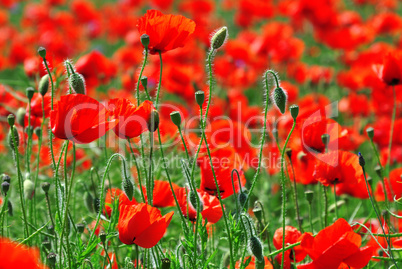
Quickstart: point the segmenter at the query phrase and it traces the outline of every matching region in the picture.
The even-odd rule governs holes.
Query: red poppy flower
[[[336,180],[336,183],[341,183],[345,182],[352,185],[364,181],[363,173],[361,168],[359,164],[358,156],[352,153],[343,151],[334,151],[329,153],[317,155],[317,160],[315,166],[313,175],[316,180],[320,181],[323,185],[327,186],[334,183]]]
[[[137,137],[147,130],[147,125],[149,121],[151,116],[151,112],[155,109],[151,101],[145,101],[138,107],[134,104],[128,99],[124,98],[115,98],[117,99],[112,99],[108,102],[107,106],[110,112],[112,118],[116,119],[118,123],[113,130],[117,136],[123,139],[132,138]]]
[[[119,237],[120,241],[127,245],[135,244],[144,248],[150,248],[156,245],[164,235],[174,213],[175,212],[171,212],[162,217],[160,210],[144,203],[136,205],[122,205],[120,208],[120,214],[118,223]]]
[[[219,200],[216,196],[211,195],[206,192],[201,190],[196,190],[200,198],[203,208],[201,212],[202,218],[208,220],[208,223],[215,223],[219,221],[223,215]],[[189,192],[187,188],[177,188],[176,194],[181,210],[184,216],[188,217],[189,220],[194,221],[196,220],[196,210],[188,199],[188,192]]]
[[[317,269],[324,268],[328,269],[347,268],[347,266],[355,268],[362,268],[367,265],[370,260],[374,250],[370,247],[366,247],[360,248],[361,244],[361,236],[355,233],[345,219],[338,219],[334,224],[322,230],[314,237],[308,233],[303,234],[301,242],[301,247],[306,251],[313,261],[308,264],[299,266],[298,268],[305,269]]]
[[[49,268],[38,262],[40,259],[40,254],[38,249],[34,248],[29,248],[23,245],[13,242],[6,238],[0,238],[0,268],[21,268],[40,269],[44,269]]]
[[[113,207],[113,203],[115,199],[119,200],[119,207],[122,205],[133,205],[137,204],[137,202],[134,198],[130,201],[124,192],[120,189],[116,188],[111,188],[113,189],[108,189],[105,199],[105,206],[104,215],[105,213],[105,209],[108,216],[111,217]]]
[[[154,182],[153,197],[153,206],[156,207],[162,208],[163,207],[171,207],[175,205],[175,201],[168,181],[155,180]],[[145,186],[143,186],[143,191],[145,198],[146,200],[147,198],[147,191]],[[180,187],[173,183],[172,184],[174,191]]]
[[[213,166],[216,178],[219,186],[219,190],[221,194],[221,198],[224,199],[234,194],[231,177],[232,171],[235,167],[239,171],[240,177],[240,181],[242,186],[245,184],[246,180],[237,158],[236,157],[236,153],[234,149],[230,147],[226,147],[224,148],[216,149],[212,149],[211,156],[213,162]],[[201,182],[200,189],[210,194],[217,196],[217,190],[215,182],[210,163],[209,156],[201,156],[198,161],[201,169]],[[236,174],[235,173],[234,180],[235,191],[238,192],[240,189]]]
[[[148,10],[146,14],[138,20],[137,26],[140,33],[140,35],[145,34],[149,35],[150,41],[148,48],[151,54],[156,54],[159,52],[165,52],[185,45],[188,39],[193,33],[195,29],[195,22],[180,15],[165,15],[156,10]]]
[[[402,172],[402,168],[397,168],[393,170],[392,170],[389,175],[389,179],[385,178],[384,179],[385,185],[386,187],[387,197],[389,201],[393,201],[395,197],[395,199],[400,199],[402,196],[402,184],[401,180]],[[384,201],[385,200],[385,196],[382,182],[378,182],[375,194],[376,199],[380,201]]]
[[[251,259],[250,263],[245,267],[243,268],[246,269],[255,269],[255,259],[254,255]],[[265,263],[264,269],[272,269],[274,268],[270,262],[269,261],[267,257],[264,257]],[[236,262],[235,268],[237,269],[241,268],[241,264],[238,260],[238,262]],[[244,259],[247,260],[248,260],[248,258]],[[229,269],[229,266],[228,267]]]
[[[301,232],[297,230],[297,228],[290,226],[286,226],[285,229],[285,246],[290,244],[294,244],[295,243],[300,242],[302,234]],[[297,246],[292,249],[285,251],[285,254],[289,260],[289,261],[294,262],[299,262],[303,260],[307,254],[300,246]],[[282,249],[283,235],[283,230],[284,229],[280,228],[275,231],[273,238],[273,243],[276,249]],[[280,258],[282,257],[280,254]]]
[[[59,102],[55,103],[54,110],[50,112],[50,124],[52,129],[52,133],[58,138],[63,139],[67,139],[79,144],[89,143],[103,136],[109,129],[114,127],[117,123],[116,119],[108,122],[107,118],[109,114],[108,110],[100,103],[94,99],[82,94],[69,94],[71,95],[62,96]]]
[[[385,57],[382,64],[373,65],[373,68],[377,75],[385,84],[390,85],[395,85],[402,84],[402,59],[398,58],[389,52]]]

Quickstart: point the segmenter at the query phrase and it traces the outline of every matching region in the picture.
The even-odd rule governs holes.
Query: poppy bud
[[[46,192],[46,195],[49,191],[50,187],[50,183],[49,182],[45,182],[41,184],[41,187],[45,194]]]
[[[284,89],[280,87],[276,87],[273,94],[273,99],[274,103],[280,111],[282,115],[283,114],[284,114],[286,109],[287,95]]]
[[[17,111],[16,114],[16,120],[18,124],[24,128],[25,126],[25,118],[26,112],[25,108],[20,107]]]
[[[32,99],[35,92],[35,89],[31,87],[28,87],[26,90],[26,94],[29,100],[30,102],[31,100]]]
[[[77,232],[81,234],[83,233],[85,229],[85,225],[82,223],[78,223],[77,225],[76,223]]]
[[[92,195],[88,192],[85,192],[83,198],[84,198],[84,202],[88,210],[88,211],[93,212],[94,212],[94,199]]]
[[[181,126],[181,116],[179,112],[177,111],[173,111],[170,115],[172,121],[180,130]]]
[[[51,248],[51,242],[50,241],[46,239],[46,241],[45,239],[42,243],[43,248],[48,250],[48,252]]]
[[[99,237],[101,241],[103,244],[104,245],[105,245],[107,234],[103,231],[102,230],[99,234]]]
[[[3,174],[2,173],[1,178],[3,182],[7,182],[10,183],[11,179],[7,174]]]
[[[297,105],[291,105],[289,108],[291,115],[294,121],[296,121],[296,119],[299,113],[299,106]]]
[[[9,114],[7,118],[8,123],[11,127],[12,126],[15,124],[15,116],[13,114]]]
[[[123,189],[126,195],[130,201],[133,199],[134,193],[134,186],[132,182],[129,178],[125,178],[124,180],[123,178]]]
[[[378,164],[374,169],[377,174],[381,179],[382,176],[382,170],[380,166]]]
[[[150,38],[149,35],[145,34],[143,34],[143,36],[142,34],[140,38],[141,42],[141,43],[144,47],[146,50],[148,47],[150,42]]]
[[[189,199],[191,204],[193,207],[193,208],[197,209],[197,199],[198,199],[200,206],[200,213],[203,209],[203,204],[197,192],[195,191],[190,191],[189,195]]]
[[[10,185],[11,184],[5,181],[1,184],[1,189],[4,196],[7,196],[8,190],[9,192]]]
[[[161,269],[169,269],[170,267],[171,261],[167,258],[163,258],[162,260],[162,264]]]
[[[201,107],[203,105],[205,97],[205,93],[202,91],[198,91],[195,93],[195,97],[197,104]]]
[[[48,254],[47,257],[48,262],[51,268],[55,268],[54,267],[56,263],[56,254],[52,252]]]
[[[257,201],[254,204],[253,212],[255,217],[256,217],[259,222],[263,222],[262,221],[263,210],[261,202]]]
[[[93,201],[94,207],[95,212],[98,213],[99,213],[100,209],[100,200],[99,198],[95,198]]]
[[[85,83],[84,77],[81,74],[77,73],[73,73],[69,75],[68,81],[69,85],[75,93],[82,94],[86,94]]]
[[[359,164],[362,168],[363,167],[365,166],[365,162],[364,158],[360,152],[358,153],[359,159]]]
[[[40,136],[41,138],[42,131],[40,127],[36,127],[34,130],[35,135],[39,138]]]
[[[246,202],[248,199],[248,194],[246,192],[242,191],[238,196],[238,200],[241,208],[246,208],[249,206],[246,206]]]
[[[146,89],[147,87],[148,78],[146,76],[142,76],[140,81],[142,86]]]
[[[373,140],[374,134],[374,128],[370,127],[366,129],[367,135],[369,136],[370,140]]]
[[[18,131],[15,126],[12,126],[12,128],[10,128],[8,136],[8,142],[11,149],[13,150],[19,146],[19,135]],[[14,140],[16,144],[14,146]]]
[[[46,96],[44,95],[48,92],[49,86],[49,75],[47,74],[43,76],[42,77],[40,80],[38,88],[38,92],[43,96]]]
[[[330,138],[329,134],[323,134],[321,137],[321,139],[322,141],[325,146],[326,148],[329,142]]]
[[[228,31],[226,26],[223,26],[212,35],[211,42],[211,48],[215,50],[216,50],[223,46],[228,37]]]
[[[40,56],[40,57],[45,58],[46,56],[46,49],[43,47],[39,47],[37,51]]]
[[[157,110],[153,110],[151,113],[150,118],[148,122],[148,129],[150,132],[154,132],[158,129],[160,121],[159,116],[159,112]]]
[[[314,196],[314,192],[310,190],[306,190],[308,191],[305,191],[305,195],[306,199],[311,206]]]
[[[13,216],[13,206],[10,200],[8,200],[8,204],[7,207],[8,205],[8,210],[9,216]]]
[[[35,191],[34,184],[30,179],[26,179],[23,184],[24,188],[24,193],[25,199],[27,199],[31,200],[33,197]]]
[[[264,260],[263,249],[260,239],[253,235],[249,240],[249,248],[251,253],[255,256],[258,261],[260,261]]]

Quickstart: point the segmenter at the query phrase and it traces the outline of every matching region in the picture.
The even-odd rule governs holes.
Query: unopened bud
[[[144,47],[146,50],[148,47],[150,42],[150,38],[149,35],[145,34],[143,34],[143,36],[142,34],[140,38],[141,42],[141,43]]]
[[[51,268],[55,268],[54,267],[56,263],[56,254],[52,252],[53,253],[49,253],[47,256],[47,259],[49,264]]]
[[[251,236],[250,240],[249,241],[249,248],[251,253],[255,256],[258,261],[260,261],[264,260],[263,249],[260,239],[255,236]]]
[[[83,233],[85,229],[85,225],[82,223],[78,223],[77,225],[76,223],[77,232],[81,234]]]
[[[175,112],[170,113],[170,116],[173,123],[180,129],[181,127],[181,116],[179,112],[177,111],[173,111]]]
[[[17,128],[14,126],[12,126],[9,131],[8,137],[8,141],[9,145],[12,150],[15,150],[15,148],[18,148],[19,144],[19,134]],[[14,142],[15,140],[15,144],[14,146]]]
[[[170,269],[170,267],[171,261],[167,258],[163,258],[162,260],[162,264],[161,269]]]
[[[41,56],[39,57],[45,58],[46,56],[46,49],[43,47],[39,47],[38,50],[38,54]]]
[[[10,127],[13,126],[14,126],[15,122],[15,116],[13,114],[9,114],[7,118],[8,123]]]
[[[296,121],[297,117],[299,113],[299,106],[297,105],[291,105],[289,108],[291,115],[294,121]]]
[[[365,162],[364,158],[360,152],[359,151],[358,157],[359,155],[359,164],[362,168],[363,167],[365,166]]]
[[[74,92],[80,94],[86,94],[85,81],[84,77],[81,74],[77,73],[71,73],[68,79],[69,85]]]
[[[4,182],[6,182],[10,183],[11,182],[11,178],[6,174],[3,173],[1,176],[1,180]]]
[[[134,186],[132,182],[129,178],[124,178],[123,181],[123,189],[126,195],[130,201],[133,199],[134,193]]]
[[[273,99],[274,103],[280,111],[282,115],[283,114],[284,114],[286,109],[287,97],[287,95],[284,89],[280,87],[276,87],[273,94]]]
[[[105,245],[106,240],[107,236],[107,234],[103,231],[102,230],[99,234],[99,237],[102,243]]]
[[[158,129],[160,121],[159,116],[159,112],[157,110],[153,110],[151,113],[151,115],[148,124],[148,129],[150,132],[154,132]]]
[[[248,208],[248,204],[247,206],[246,203],[248,199],[248,194],[245,192],[243,191],[239,193],[238,198],[239,203],[241,208]]]
[[[201,107],[203,105],[205,97],[205,93],[202,91],[198,91],[195,93],[195,97],[197,104]]]
[[[190,202],[193,207],[193,208],[197,210],[197,199],[199,202],[200,208],[199,212],[201,212],[203,209],[203,204],[199,196],[198,192],[194,191],[190,191],[189,196],[189,198]]]
[[[5,181],[1,184],[1,189],[4,196],[7,196],[8,190],[9,192],[10,184],[10,183]]]
[[[36,127],[34,130],[35,135],[39,138],[40,136],[41,138],[42,131],[40,127]]]
[[[94,209],[96,213],[99,213],[100,209],[100,200],[99,198],[95,198],[93,202],[94,206]]]
[[[26,94],[29,100],[30,102],[31,100],[32,99],[35,92],[35,89],[32,87],[28,87],[26,90]]]
[[[305,195],[306,199],[311,206],[314,196],[314,192],[310,190],[306,190],[308,191],[305,191]]]
[[[47,74],[41,77],[38,87],[38,91],[43,97],[48,92],[49,88],[49,75]]]
[[[22,127],[24,128],[25,126],[25,120],[26,110],[23,108],[21,107],[17,110],[16,115],[17,123]]]
[[[25,199],[27,199],[31,200],[33,197],[35,191],[34,184],[31,180],[27,179],[26,181],[25,179],[23,186],[24,184],[24,193]]]
[[[228,30],[226,26],[225,26],[223,27],[222,27],[214,33],[211,39],[211,48],[215,50],[216,50],[223,46],[228,37]]]

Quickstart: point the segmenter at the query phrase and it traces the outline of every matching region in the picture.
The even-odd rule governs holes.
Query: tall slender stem
[[[136,92],[137,106],[141,105],[140,104],[140,95],[139,91],[140,81],[146,64],[148,56],[148,49],[145,49],[145,54],[143,64],[138,78],[136,88]]]
[[[159,50],[158,54],[159,52],[160,66],[160,74],[159,83],[157,88],[157,92],[155,104],[156,109],[158,109],[159,99],[161,86],[162,80],[162,75],[163,65],[162,58],[162,54]]]
[[[393,84],[392,88],[393,92],[393,102],[394,100],[392,116],[391,121],[391,126],[389,143],[388,148],[388,158],[386,168],[386,173],[388,177],[390,170],[391,154],[393,135],[394,129],[394,125],[396,114],[396,94],[395,87]]]

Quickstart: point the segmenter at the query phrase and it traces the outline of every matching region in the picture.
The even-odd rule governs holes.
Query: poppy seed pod
[[[283,114],[284,114],[286,109],[287,97],[287,95],[284,89],[280,87],[276,87],[273,93],[273,99],[274,103],[280,111],[282,115]]]
[[[6,174],[2,174],[1,176],[1,180],[4,182],[6,182],[10,183],[11,182],[11,178]]]
[[[126,195],[130,201],[133,199],[134,193],[134,186],[132,182],[129,178],[125,178],[124,180],[123,178],[123,189]]]
[[[314,192],[310,190],[306,190],[308,191],[305,191],[305,195],[306,199],[311,206],[314,196]]]
[[[42,77],[40,80],[38,87],[38,91],[43,97],[48,92],[49,88],[49,75],[47,74],[43,76]]]
[[[228,30],[226,26],[223,26],[214,33],[211,38],[211,48],[215,50],[216,50],[223,46],[223,45],[226,41],[228,37]]]
[[[296,121],[297,117],[299,113],[299,106],[297,105],[291,105],[289,108],[291,115],[294,121]]]
[[[7,118],[8,123],[10,127],[14,125],[15,123],[15,116],[13,114],[9,114]]]
[[[26,94],[29,100],[30,102],[31,100],[32,99],[35,92],[35,89],[32,87],[28,87],[26,90]]]
[[[198,91],[195,93],[195,97],[197,104],[201,107],[203,105],[205,97],[205,93],[202,91]]]
[[[371,141],[372,139],[373,141],[374,133],[374,128],[370,127],[366,129],[367,134]]]
[[[103,231],[101,231],[99,235],[99,237],[103,245],[105,245],[107,234]]]
[[[249,248],[251,253],[255,256],[258,261],[262,261],[264,260],[263,249],[260,239],[253,235],[253,236],[250,237],[249,242]]]
[[[150,115],[150,119],[148,123],[148,129],[150,132],[154,132],[158,129],[160,120],[159,117],[159,112],[157,110],[153,110]]]
[[[17,121],[18,124],[24,128],[25,126],[25,120],[26,110],[24,108],[20,107],[17,111],[16,115]]]
[[[48,262],[51,268],[53,268],[55,266],[56,262],[56,254],[52,252],[48,254],[47,257]]]
[[[77,232],[81,234],[82,233],[83,233],[85,229],[85,225],[82,223],[78,223],[77,225],[76,223]]]
[[[39,47],[37,51],[40,57],[45,58],[46,56],[46,49],[43,47]]]
[[[142,76],[140,81],[142,86],[146,89],[147,88],[148,78],[146,76]]]
[[[180,128],[181,124],[181,116],[179,112],[177,111],[173,111],[175,112],[170,113],[170,116],[173,123],[180,129],[181,127]]]
[[[163,258],[162,261],[161,269],[169,269],[170,267],[171,261],[167,258]]]
[[[41,187],[45,194],[46,192],[46,195],[49,191],[50,187],[50,183],[49,182],[45,182],[41,184]]]
[[[86,94],[85,84],[85,80],[83,76],[81,74],[77,73],[70,74],[68,81],[69,85],[75,93],[82,94]]]
[[[146,50],[148,47],[150,42],[150,38],[149,35],[145,34],[142,34],[140,38],[141,42],[141,43],[144,47]]]
[[[246,192],[242,191],[238,196],[238,200],[241,208],[248,208],[248,206],[246,206],[246,203],[248,199],[248,194]]]

